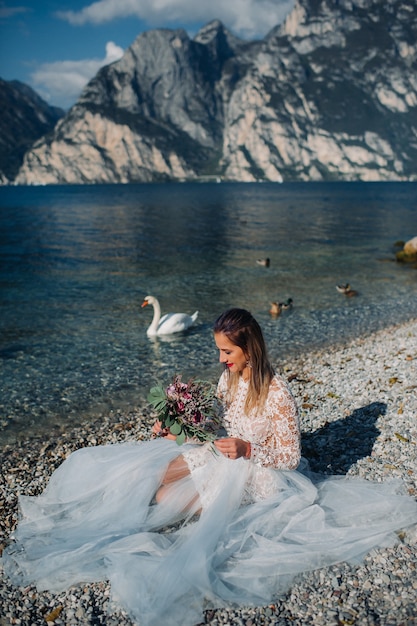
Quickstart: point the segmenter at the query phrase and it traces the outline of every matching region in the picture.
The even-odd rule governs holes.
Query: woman
[[[275,374],[269,360],[260,326],[250,313],[242,309],[231,309],[219,317],[214,326],[214,339],[220,355],[220,362],[225,365],[225,370],[219,382],[217,395],[225,411],[223,421],[228,437],[218,439],[215,443],[216,449],[229,459],[250,459],[253,463],[250,468],[250,479],[245,489],[246,500],[264,498],[275,491],[273,473],[264,470],[269,467],[290,470],[298,466],[300,459],[300,437],[296,404],[284,380]],[[207,465],[213,460],[210,446],[206,446],[193,448],[171,461],[156,496],[158,503],[167,493],[170,485],[191,472],[198,491],[200,503],[206,502],[214,483],[205,478]],[[161,423],[157,422],[153,428],[155,435],[160,433]],[[166,431],[163,435],[176,439]]]
[[[274,373],[267,356],[261,329],[250,313],[242,309],[231,309],[219,317],[214,328],[214,337],[225,369],[217,388],[226,436],[216,440],[214,445],[189,442],[180,449],[157,421],[153,432],[163,436],[145,443],[128,443],[81,449],[70,456],[53,475],[47,488],[40,497],[20,497],[22,516],[14,540],[4,553],[4,568],[15,584],[27,585],[34,581],[39,588],[59,591],[77,583],[110,579],[113,597],[141,626],[193,624],[203,621],[202,611],[208,607],[264,605],[287,590],[296,574],[344,560],[356,562],[373,547],[392,545],[398,539],[394,531],[417,522],[417,503],[410,497],[397,494],[395,486],[375,484],[356,478],[329,477],[311,480],[304,464],[300,472],[300,441],[296,405],[284,380]]]

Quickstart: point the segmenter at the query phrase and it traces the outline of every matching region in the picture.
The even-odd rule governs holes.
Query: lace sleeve
[[[300,436],[297,405],[285,381],[280,376],[276,376],[271,383],[271,389],[262,414],[252,418],[252,430],[255,441],[251,442],[251,460],[265,467],[273,467],[277,469],[294,469],[299,465],[301,453]]]

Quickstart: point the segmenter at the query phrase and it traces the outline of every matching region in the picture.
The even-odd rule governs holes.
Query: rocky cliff
[[[28,86],[18,81],[5,81],[0,78],[0,108],[1,112],[0,125],[0,182],[4,183],[14,179],[22,163],[25,154],[35,141],[53,129],[58,119],[64,115],[64,111],[55,107],[51,107],[43,100]]]
[[[417,8],[413,0],[338,0],[299,0],[283,25],[276,26],[262,41],[245,42],[233,36],[217,21],[211,22],[192,39],[182,30],[153,30],[139,35],[120,61],[103,68],[87,86],[77,103],[57,125],[52,133],[39,140],[28,153],[16,179],[19,184],[52,183],[87,183],[198,179],[210,176],[239,181],[330,180],[404,180],[417,178]]]

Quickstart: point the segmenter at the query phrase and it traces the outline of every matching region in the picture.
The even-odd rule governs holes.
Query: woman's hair
[[[258,323],[249,311],[239,308],[231,308],[219,316],[214,325],[213,330],[215,334],[222,333],[235,345],[242,349],[247,358],[249,367],[251,367],[251,374],[248,393],[246,398],[245,409],[248,411],[262,408],[268,395],[270,383],[275,373],[269,359],[262,331]],[[229,372],[229,390],[233,396],[239,382],[239,374]]]

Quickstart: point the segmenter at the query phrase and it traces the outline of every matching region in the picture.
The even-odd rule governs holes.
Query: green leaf
[[[149,394],[147,399],[150,404],[154,405],[160,403],[162,399],[159,397],[154,396],[150,394]]]
[[[175,435],[179,435],[180,434],[182,430],[182,426],[176,422],[174,422],[170,427],[170,432]]]
[[[163,388],[159,386],[155,386],[151,388],[149,392],[149,396],[161,397],[165,397],[165,392]]]
[[[183,430],[176,438],[176,442],[178,445],[182,445],[185,441],[186,440],[186,436]]]
[[[166,406],[166,402],[164,401],[160,401],[158,402],[154,402],[153,405],[155,409],[159,412],[163,412]]]
[[[163,388],[159,386],[155,386],[151,388],[147,398],[148,402],[158,411],[161,411],[166,407],[167,399]]]

